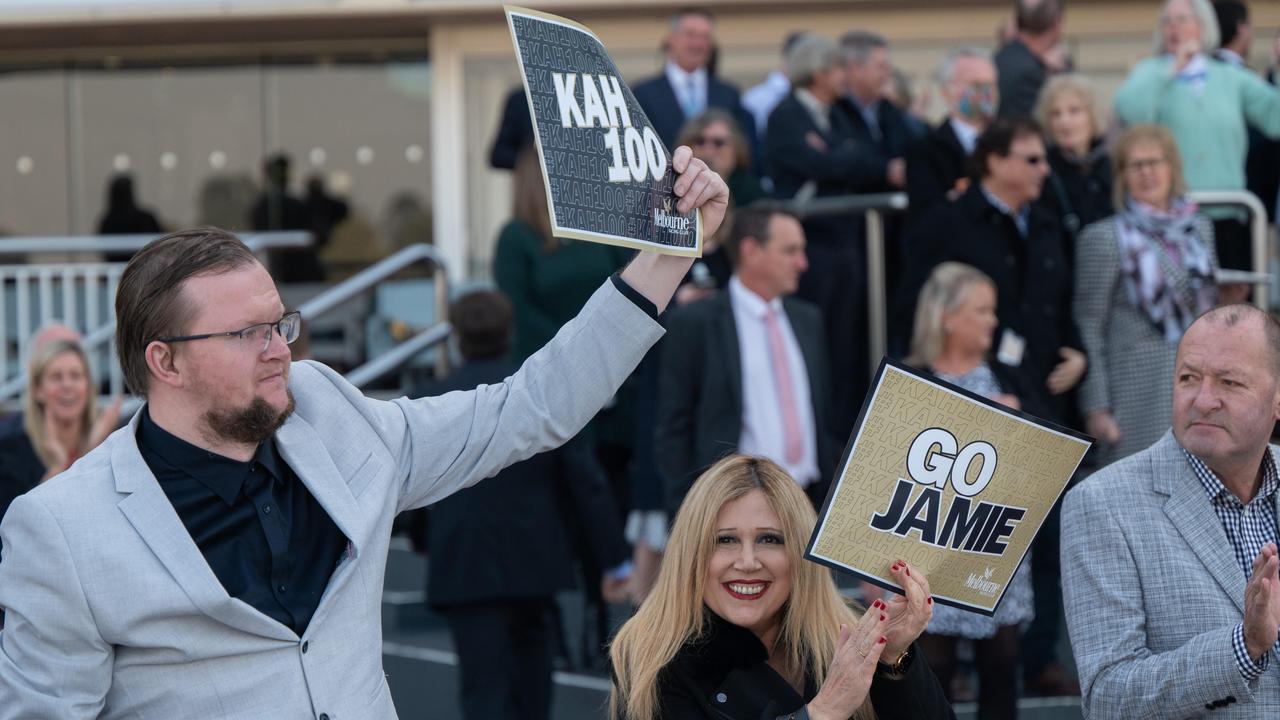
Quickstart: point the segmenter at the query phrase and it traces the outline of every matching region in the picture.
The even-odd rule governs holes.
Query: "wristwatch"
[[[910,668],[915,656],[913,650],[913,646],[909,646],[898,657],[890,662],[879,661],[877,670],[881,673],[890,676],[898,677],[906,674]]]

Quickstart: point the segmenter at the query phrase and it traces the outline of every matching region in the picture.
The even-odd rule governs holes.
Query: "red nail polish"
[[[884,636],[881,636],[879,640],[879,644],[884,644],[888,641],[887,640]]]
[[[886,619],[886,616],[883,614],[880,615],[880,620],[883,621],[887,620]]]
[[[931,605],[932,603],[933,605],[933,600],[930,596],[928,599],[927,597],[927,603]]]
[[[906,567],[904,566],[905,571],[908,576],[910,576],[910,574],[909,567]]]

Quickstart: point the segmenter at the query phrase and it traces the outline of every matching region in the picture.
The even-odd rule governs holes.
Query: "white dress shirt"
[[[780,299],[767,301],[744,286],[735,274],[729,282],[730,303],[733,310],[738,340],[742,381],[742,426],[738,448],[741,453],[767,457],[780,465],[804,488],[819,478],[814,414],[806,362]],[[771,360],[765,314],[769,307],[776,312],[785,347],[804,449],[800,461],[794,464],[786,462],[786,445],[783,418]]]
[[[970,155],[973,153],[980,131],[975,127],[965,122],[953,117],[949,119],[950,125],[965,151],[966,155]]]
[[[792,89],[790,83],[785,74],[777,70],[773,70],[763,82],[746,90],[742,96],[742,104],[754,117],[758,136],[763,140],[767,126],[768,117],[781,101],[789,95]]]
[[[687,119],[694,117],[705,111],[708,105],[708,77],[705,67],[700,67],[691,73],[685,71],[677,65],[669,61],[665,64],[665,74]]]

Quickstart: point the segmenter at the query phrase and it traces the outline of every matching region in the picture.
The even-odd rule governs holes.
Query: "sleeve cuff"
[[[1268,668],[1270,651],[1264,653],[1259,662],[1249,656],[1243,633],[1243,623],[1236,626],[1232,636],[1232,644],[1238,669],[1242,677],[1248,683],[1253,683]]]
[[[620,273],[615,272],[610,278],[616,289],[652,319],[657,320],[658,316],[657,308],[656,304],[651,301],[633,288],[620,277]]]

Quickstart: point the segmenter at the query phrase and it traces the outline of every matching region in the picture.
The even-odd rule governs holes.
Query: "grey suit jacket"
[[[1170,431],[1154,445],[1096,473],[1066,495],[1062,519],[1062,582],[1069,633],[1079,670],[1085,718],[1280,718],[1280,669],[1275,658],[1257,681],[1247,685],[1237,669],[1231,639],[1235,627],[1243,621],[1245,577],[1205,492]]]
[[[575,319],[506,382],[419,400],[376,401],[365,397],[328,367],[308,362],[293,364],[290,383],[298,408],[276,435],[279,451],[350,541],[303,637],[226,593],[140,455],[136,442],[136,419],[66,471],[15,501],[0,527],[4,554],[0,566],[0,606],[7,608],[6,627],[0,635],[0,719],[153,718],[168,720],[187,717],[360,720],[396,717],[381,665],[381,596],[392,521],[398,512],[431,503],[575,435],[615,391],[662,332],[660,327],[607,281]]]

